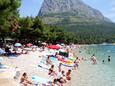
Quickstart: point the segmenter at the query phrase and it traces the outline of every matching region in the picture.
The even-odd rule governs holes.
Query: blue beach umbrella
[[[21,47],[23,45],[20,43],[15,43],[15,45],[13,46],[17,47]]]

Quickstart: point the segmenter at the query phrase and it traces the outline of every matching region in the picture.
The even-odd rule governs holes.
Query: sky
[[[114,22],[115,22],[115,0],[83,0],[84,2],[85,3],[94,8],[100,11],[104,16],[109,18],[110,19]],[[32,16],[36,16],[37,15],[42,4],[43,0],[22,0],[21,3],[20,11],[20,15],[21,17]]]

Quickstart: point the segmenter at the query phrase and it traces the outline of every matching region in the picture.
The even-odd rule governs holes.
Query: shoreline
[[[77,86],[75,85],[80,86],[103,86],[103,83],[106,83],[106,80],[111,80],[110,78],[104,76],[109,75],[112,76],[111,74],[112,72],[108,70],[111,70],[111,68],[107,69],[109,68],[105,65],[103,64],[102,66],[102,63],[98,63],[97,65],[92,65],[90,60],[86,60],[88,61],[81,61],[79,64],[79,69],[77,70],[72,70],[72,76],[71,74],[72,80],[68,82],[63,86]],[[29,54],[25,55],[21,55],[17,57],[14,59],[9,59],[8,57],[4,57],[5,62],[3,63],[9,66],[11,66],[16,67],[16,66],[21,69],[21,76],[22,74],[22,73],[27,72],[28,75],[30,80],[31,80],[31,77],[35,75],[45,78],[46,78],[50,77],[48,75],[48,70],[45,70],[38,67],[39,61],[41,60],[42,56],[43,53],[42,53],[38,51],[32,52],[32,50]],[[79,50],[75,48],[72,52],[74,52],[79,58],[79,56],[84,57],[88,57],[85,54],[79,55]],[[110,83],[106,86],[113,86],[115,85],[111,85],[114,84],[114,82],[112,82],[112,84]],[[18,82],[19,84],[19,79],[15,82]],[[105,80],[101,79],[104,77],[105,79]],[[105,71],[106,71],[108,72],[104,74]]]

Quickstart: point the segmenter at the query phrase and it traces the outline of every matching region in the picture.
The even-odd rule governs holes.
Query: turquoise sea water
[[[109,45],[91,45],[83,47],[82,49],[84,49],[84,53],[88,55],[86,56],[89,56],[89,59],[94,53],[99,63],[103,63],[102,60],[106,61],[104,63],[104,64],[109,66],[110,67],[115,70],[115,45],[111,45],[107,44]],[[112,61],[108,62],[108,56],[110,56],[111,60]]]
[[[87,59],[87,61],[85,61],[81,64],[85,66],[81,66],[79,68],[81,67],[81,69],[79,69],[79,71],[81,75],[78,76],[78,81],[77,81],[73,84],[71,85],[76,86],[115,86],[115,45],[111,45],[110,44],[106,45],[84,45],[79,48],[77,48],[77,53],[78,57],[82,57]],[[97,63],[96,65],[92,65],[91,62],[90,58],[94,53],[97,59]],[[112,57],[111,58],[111,60],[112,61],[108,62],[108,56]],[[103,64],[102,60],[106,61]],[[73,76],[74,79],[74,81],[76,77]],[[86,71],[83,70],[86,69]]]

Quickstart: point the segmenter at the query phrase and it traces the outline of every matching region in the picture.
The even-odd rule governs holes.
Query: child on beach
[[[23,74],[20,80],[20,83],[24,85],[22,86],[29,86],[27,85],[32,84],[28,79],[27,73],[23,73]]]

